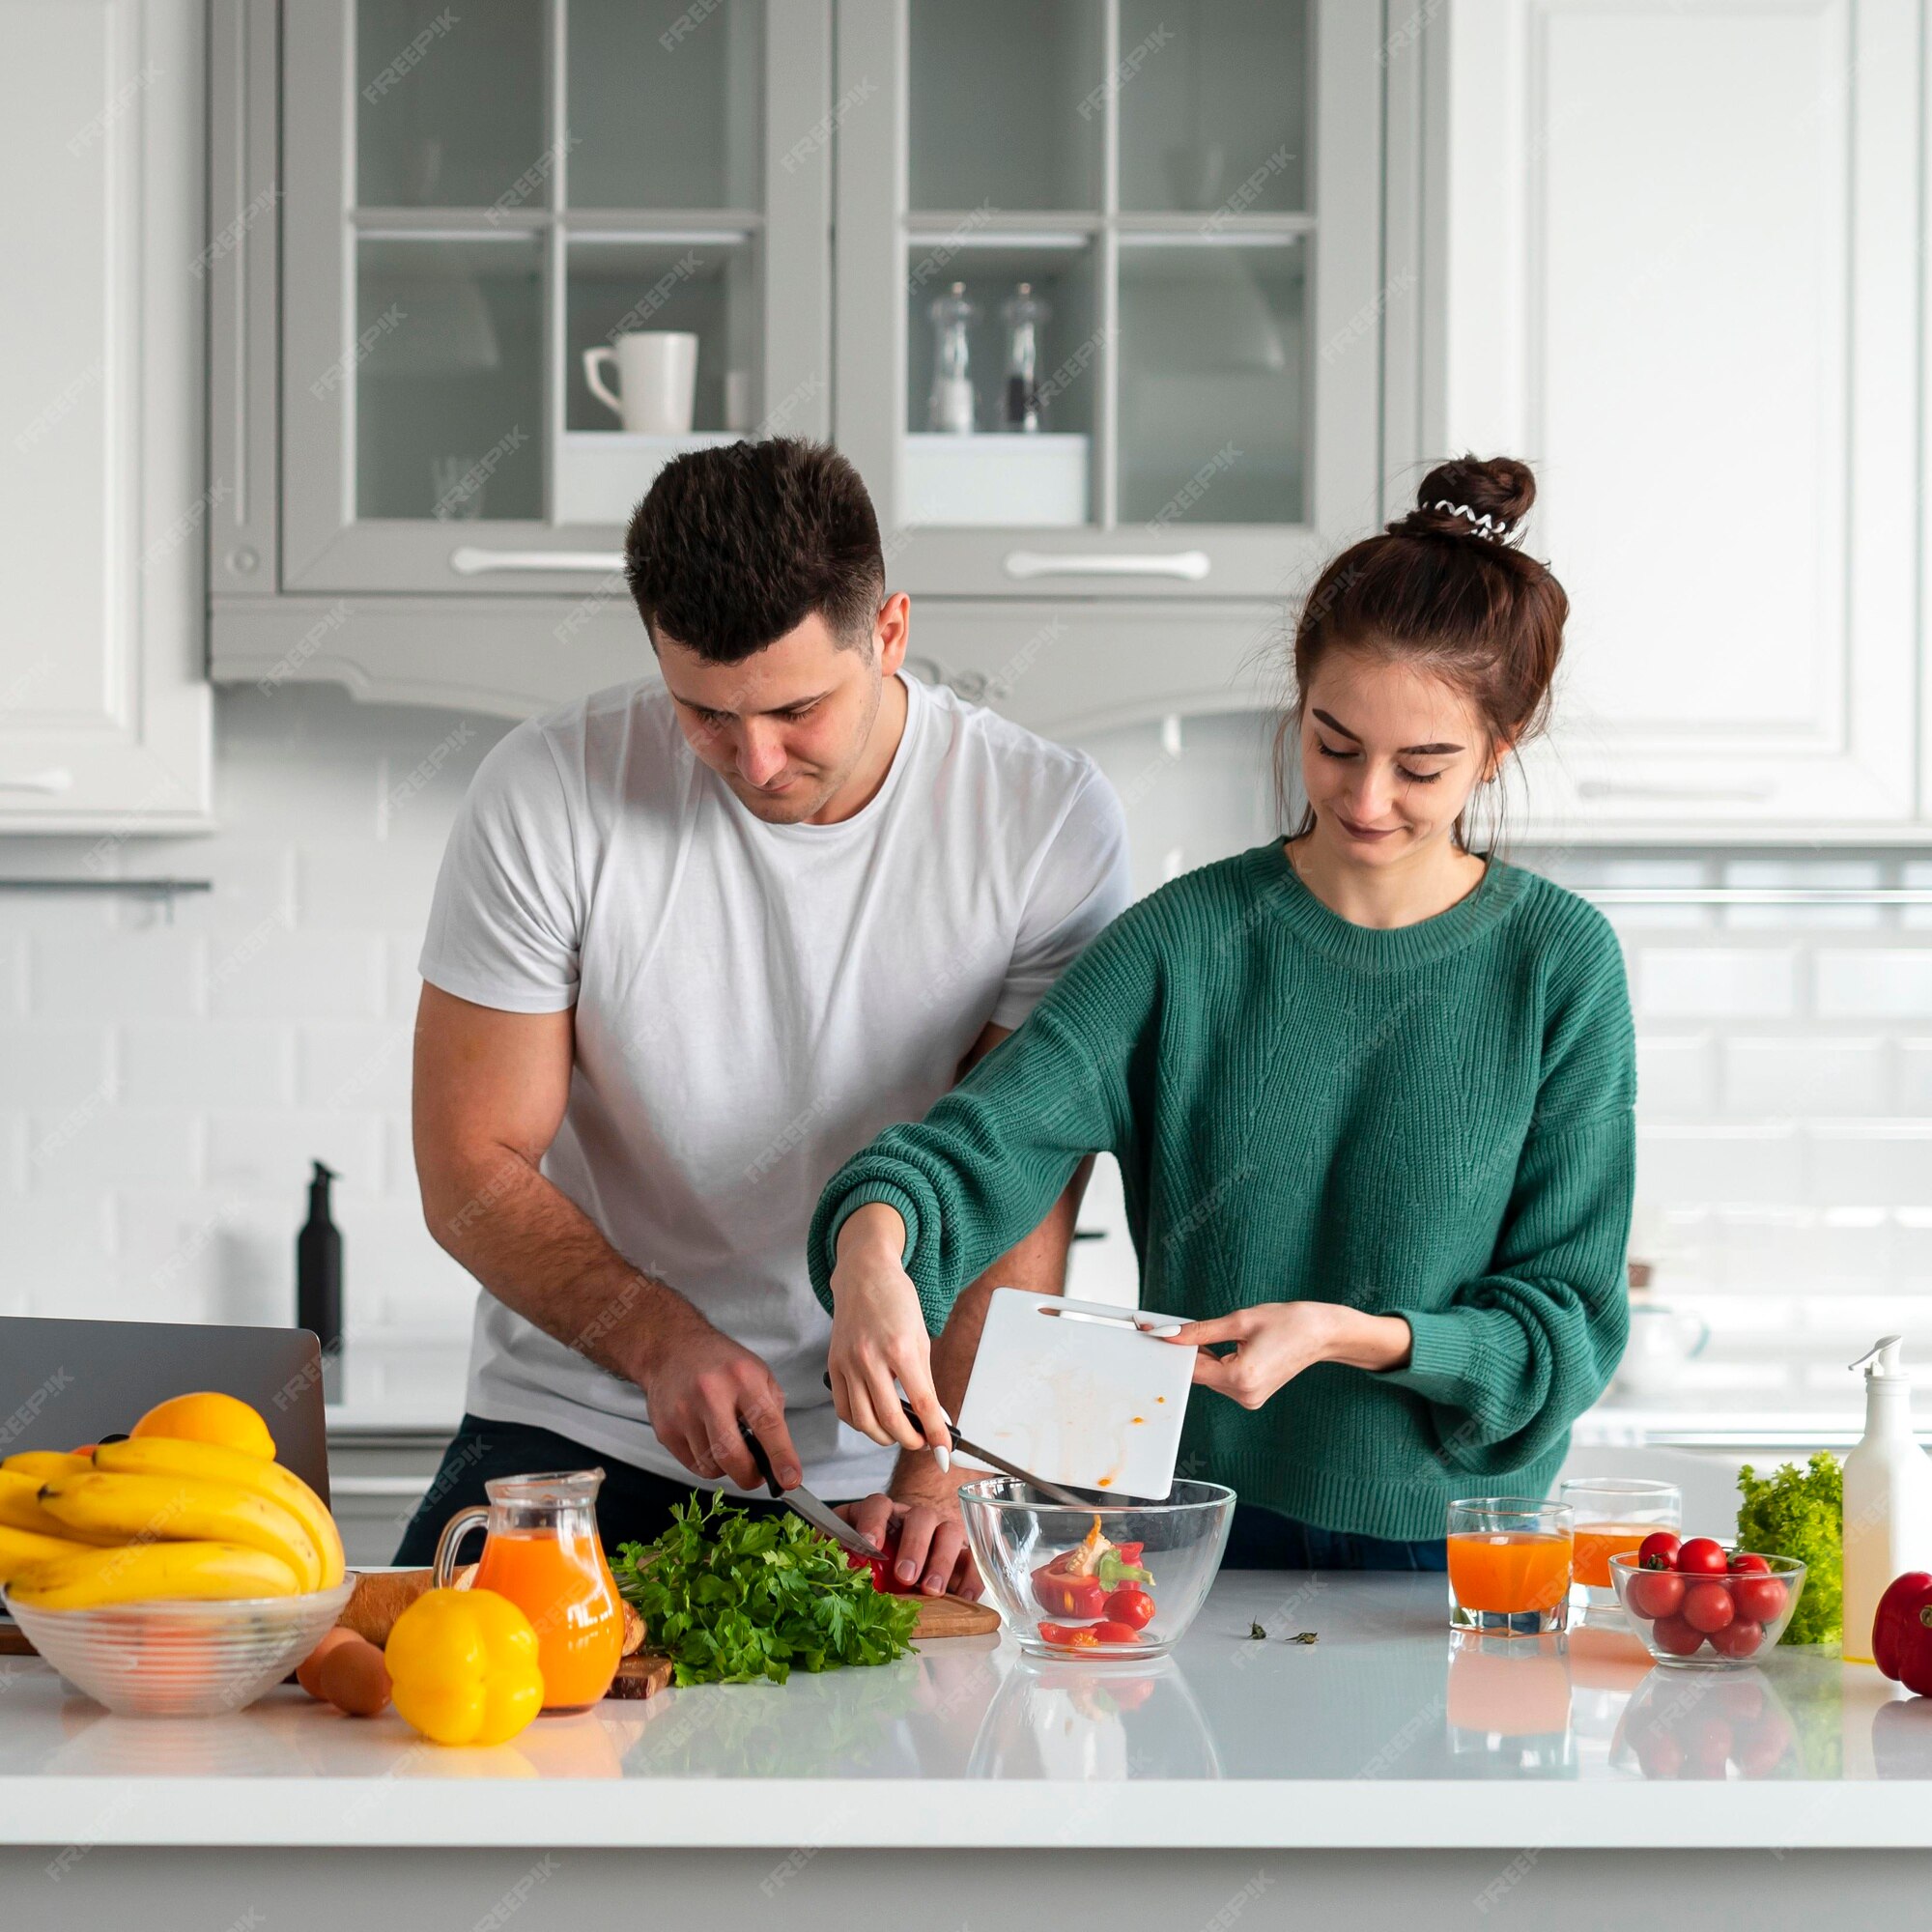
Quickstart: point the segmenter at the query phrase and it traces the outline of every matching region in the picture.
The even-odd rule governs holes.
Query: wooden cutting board
[[[995,1633],[1001,1628],[1000,1614],[989,1605],[952,1596],[920,1600],[920,1616],[913,1633],[915,1642]],[[622,1659],[608,1696],[618,1699],[647,1698],[669,1687],[672,1671],[670,1660],[663,1654],[645,1650]]]

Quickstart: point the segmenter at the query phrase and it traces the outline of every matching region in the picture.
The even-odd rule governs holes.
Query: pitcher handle
[[[1693,1313],[1688,1318],[1695,1324],[1697,1332],[1696,1337],[1689,1351],[1688,1358],[1694,1359],[1699,1356],[1710,1340],[1712,1332],[1708,1321]]]
[[[447,1520],[439,1538],[433,1567],[434,1587],[440,1589],[451,1587],[456,1564],[456,1553],[463,1538],[470,1529],[487,1524],[489,1513],[486,1507],[475,1506],[460,1511]]]
[[[617,357],[610,346],[599,345],[584,350],[582,356],[582,366],[585,383],[591,393],[621,417],[624,412],[620,396],[607,384],[601,374],[602,366],[607,360],[615,370]]]

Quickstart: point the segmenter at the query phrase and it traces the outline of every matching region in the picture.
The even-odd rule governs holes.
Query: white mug
[[[1640,1301],[1631,1303],[1628,1344],[1614,1378],[1620,1390],[1629,1394],[1651,1395],[1668,1392],[1680,1386],[1684,1366],[1700,1354],[1710,1338],[1709,1324],[1693,1313],[1677,1311],[1664,1305]]]
[[[672,331],[645,331],[619,334],[613,346],[599,345],[583,351],[582,363],[585,382],[592,394],[618,414],[625,433],[665,436],[686,435],[692,431],[698,339],[695,333]],[[609,387],[600,372],[607,361],[614,365],[619,390]]]

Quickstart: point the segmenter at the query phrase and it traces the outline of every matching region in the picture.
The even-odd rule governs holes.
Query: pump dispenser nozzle
[[[1898,1378],[1902,1376],[1900,1353],[1903,1338],[1900,1334],[1884,1337],[1865,1354],[1848,1366],[1851,1370],[1865,1369],[1867,1380]]]

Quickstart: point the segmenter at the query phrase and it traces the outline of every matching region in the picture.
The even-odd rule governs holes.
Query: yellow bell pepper
[[[384,1652],[396,1711],[423,1736],[441,1745],[499,1745],[523,1732],[542,1707],[544,1692],[536,1634],[524,1611],[500,1594],[486,1589],[434,1589],[413,1602],[394,1623]]]

